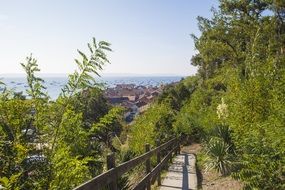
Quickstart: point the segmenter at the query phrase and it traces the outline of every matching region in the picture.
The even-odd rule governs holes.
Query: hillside
[[[186,78],[176,87],[169,90],[148,113],[141,117],[133,128],[135,139],[140,139],[139,143],[158,138],[165,138],[173,132],[189,137],[190,141],[202,143],[203,149],[198,155],[198,159],[202,168],[219,172],[221,176],[230,176],[242,182],[245,189],[285,189],[285,135],[284,126],[285,96],[284,92],[285,68],[285,9],[283,1],[226,1],[220,1],[219,10],[213,10],[213,17],[209,19],[199,17],[198,22],[201,33],[199,37],[193,36],[198,53],[192,58],[190,63],[200,68],[196,76]],[[141,128],[145,131],[153,131],[148,135],[138,135]],[[131,142],[132,147],[139,152],[137,142]]]
[[[97,42],[94,37],[88,45],[87,53],[78,50],[79,58],[75,59],[76,71],[69,75],[68,82],[56,100],[51,100],[46,90],[44,82],[37,74],[40,70],[36,59],[31,54],[21,66],[26,73],[28,87],[27,96],[8,88],[4,83],[0,82],[0,188],[13,189],[72,189],[107,170],[105,159],[109,153],[116,152],[116,162],[121,163],[145,152],[145,144],[148,143],[153,147],[157,145],[157,139],[161,144],[175,137],[181,137],[185,145],[195,145],[202,147],[196,150],[198,165],[203,179],[207,179],[205,171],[215,174],[219,179],[215,187],[220,188],[224,180],[237,187],[247,189],[285,189],[285,36],[285,0],[248,0],[242,1],[220,0],[218,9],[212,9],[212,18],[197,17],[201,36],[192,35],[197,54],[192,57],[191,64],[199,69],[196,75],[187,77],[176,84],[165,87],[159,96],[153,99],[147,110],[137,116],[130,125],[123,121],[124,108],[109,104],[104,94],[103,86],[96,81],[93,76],[99,76],[105,65],[109,63],[108,54],[111,50],[111,44],[105,41]],[[129,189],[133,183],[139,179],[145,166],[141,166],[119,179],[119,189]],[[151,159],[152,164],[156,161]]]

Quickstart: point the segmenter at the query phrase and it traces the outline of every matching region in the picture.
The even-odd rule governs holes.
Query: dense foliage
[[[93,76],[98,74],[104,65],[109,62],[106,55],[107,51],[111,51],[109,43],[102,41],[97,43],[94,38],[91,44],[88,44],[90,52],[89,57],[78,50],[80,58],[75,60],[78,68],[73,74],[69,75],[69,79],[67,84],[63,89],[62,93],[57,100],[51,101],[45,90],[44,81],[36,75],[39,70],[37,60],[31,56],[27,57],[26,62],[21,64],[27,74],[27,83],[29,87],[26,92],[27,97],[22,94],[6,88],[5,84],[1,83],[0,105],[0,184],[7,189],[71,189],[104,171],[104,162],[106,154],[114,149],[111,143],[111,139],[122,131],[121,115],[122,109],[115,107],[111,107],[104,98],[101,86],[96,83]]]
[[[93,78],[108,61],[106,52],[111,50],[109,43],[92,41],[89,45],[90,57],[79,51],[81,60],[75,59],[78,69],[69,78],[68,84],[64,87],[61,96],[55,101],[51,101],[45,90],[44,81],[35,75],[39,69],[36,60],[31,56],[27,58],[27,63],[22,65],[26,72],[29,88],[27,92],[28,97],[5,88],[5,84],[0,82],[0,121],[0,184],[8,189],[70,189],[102,172],[105,168],[103,163],[108,152],[115,151],[119,153],[117,159],[125,161],[143,152],[145,142],[155,146],[157,142],[162,143],[175,136],[184,136],[193,141],[203,142],[206,168],[215,169],[223,175],[231,175],[242,182],[245,189],[285,189],[285,22],[285,0],[220,0],[219,9],[213,9],[213,17],[209,19],[198,17],[198,25],[202,36],[193,36],[197,53],[191,60],[191,64],[199,68],[196,76],[188,77],[175,85],[167,86],[161,96],[144,113],[137,117],[131,126],[123,126],[121,121],[122,109],[108,105],[99,86]],[[125,177],[121,179],[122,186],[126,186],[127,181]]]
[[[226,0],[220,0],[219,9],[212,9],[213,17],[209,19],[198,17],[198,25],[201,32],[201,36],[192,35],[198,53],[191,60],[191,64],[198,67],[198,72],[196,76],[187,78],[179,83],[183,88],[177,87],[166,89],[156,104],[145,113],[142,117],[138,118],[132,129],[131,137],[140,141],[131,140],[131,148],[140,152],[144,142],[154,142],[154,138],[161,138],[174,133],[188,135],[194,140],[204,142],[205,162],[207,169],[215,169],[223,175],[231,175],[242,182],[245,189],[285,189],[285,130],[284,126],[285,110],[285,85],[285,1],[281,0],[242,0],[238,1]],[[163,127],[160,127],[159,123],[163,123]],[[167,126],[166,131],[162,128]]]
[[[198,66],[199,70],[198,75],[200,79],[199,85],[189,101],[181,110],[187,112],[193,127],[199,127],[204,132],[206,143],[205,149],[208,155],[208,166],[215,166],[224,175],[231,172],[233,176],[242,181],[245,189],[285,189],[285,135],[284,126],[285,96],[284,92],[285,62],[285,1],[253,1],[249,0],[239,1],[221,0],[219,10],[213,10],[213,18],[209,19],[198,17],[199,27],[202,33],[200,37],[193,36],[198,53],[192,59],[192,64]],[[224,126],[229,128],[228,132],[218,134],[213,131],[218,126]]]

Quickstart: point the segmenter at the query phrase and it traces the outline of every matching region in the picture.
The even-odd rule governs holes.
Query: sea
[[[118,77],[112,76],[98,78],[94,79],[99,83],[103,84],[106,88],[109,87],[114,87],[118,84],[131,84],[147,86],[158,86],[162,84],[168,84],[174,82],[180,81],[183,77],[181,76],[138,76],[140,77],[134,76],[126,76],[128,77],[120,76]],[[61,90],[67,82],[68,81],[67,77],[41,77],[44,81],[44,85],[49,96],[54,100],[58,97],[62,90]],[[28,87],[25,77],[0,77],[0,81],[4,82],[6,86],[8,89],[12,89],[16,92],[23,92],[23,94],[27,94],[25,92]]]

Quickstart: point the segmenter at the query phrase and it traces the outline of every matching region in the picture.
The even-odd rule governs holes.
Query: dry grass
[[[207,172],[203,170],[201,171],[203,177],[202,182],[202,189],[205,190],[238,190],[242,189],[242,185],[239,181],[235,180],[230,177],[221,177],[218,173],[214,171],[209,171]]]

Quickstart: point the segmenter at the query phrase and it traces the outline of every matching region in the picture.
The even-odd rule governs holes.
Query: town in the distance
[[[118,84],[114,87],[105,89],[105,95],[109,103],[113,105],[118,105],[124,107],[126,110],[124,116],[125,121],[128,123],[132,122],[135,117],[139,114],[144,112],[151,104],[155,99],[158,96],[162,93],[164,88],[167,86],[174,85],[179,82],[174,82],[166,85],[162,84],[158,86],[146,86],[140,85],[136,86],[135,84]]]

